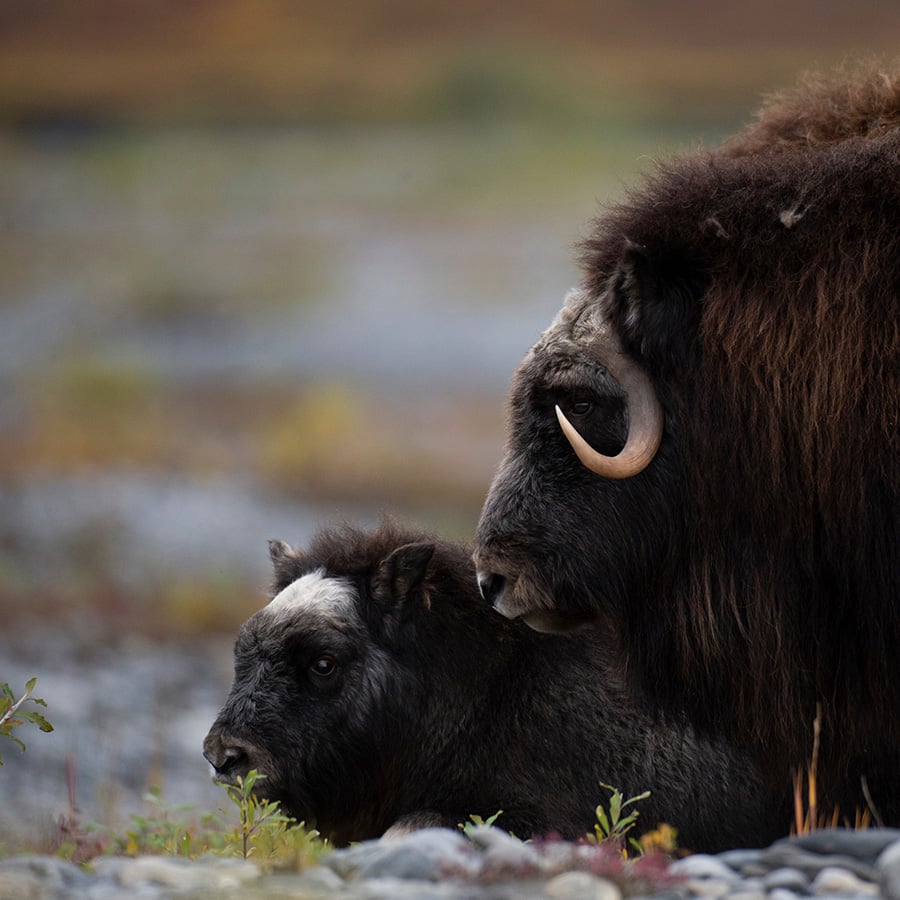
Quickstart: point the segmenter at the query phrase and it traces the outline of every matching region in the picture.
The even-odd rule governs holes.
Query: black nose
[[[208,760],[215,770],[216,776],[224,779],[233,780],[238,776],[245,776],[251,768],[250,759],[247,747],[239,742],[218,733],[211,732],[204,740],[203,755]]]
[[[494,573],[479,571],[477,574],[477,579],[480,592],[483,599],[494,606],[498,603],[502,596],[506,585],[506,580],[504,576]]]

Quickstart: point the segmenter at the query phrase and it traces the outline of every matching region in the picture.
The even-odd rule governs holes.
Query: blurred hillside
[[[748,120],[764,91],[792,83],[799,72],[900,48],[900,5],[890,0],[763,0],[747,5],[708,0],[558,0],[554,4],[356,0],[350,4],[280,0],[0,0],[0,609],[6,617],[101,619],[148,631],[229,629],[256,605],[267,572],[266,538],[302,543],[321,520],[345,516],[372,522],[383,511],[400,512],[452,536],[469,537],[503,446],[503,404],[511,373],[577,276],[572,249],[596,212],[659,155],[711,142]]]
[[[736,110],[752,107],[761,88],[790,81],[803,68],[835,65],[849,55],[896,52],[900,35],[900,6],[892,0],[766,0],[743,4],[696,0],[675,4],[662,0],[556,0],[553,4],[455,0],[354,0],[353,4],[282,0],[37,0],[25,4],[6,0],[0,6],[0,121],[9,124],[176,123],[318,123],[342,121],[427,121],[447,116],[479,119],[504,114],[563,118],[576,115],[598,120],[615,113],[665,119],[685,115],[695,121],[734,118]]]

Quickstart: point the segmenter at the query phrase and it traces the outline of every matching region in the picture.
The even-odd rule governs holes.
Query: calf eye
[[[310,667],[310,671],[315,675],[321,678],[326,678],[332,675],[336,669],[336,664],[333,658],[326,655],[315,660]]]

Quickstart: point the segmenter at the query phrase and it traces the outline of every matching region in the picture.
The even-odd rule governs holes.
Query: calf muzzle
[[[231,784],[236,784],[238,777],[244,778],[250,770],[259,766],[254,762],[255,753],[254,748],[249,743],[241,741],[215,731],[211,731],[204,740],[203,749],[203,754],[215,771],[215,780],[222,783]]]

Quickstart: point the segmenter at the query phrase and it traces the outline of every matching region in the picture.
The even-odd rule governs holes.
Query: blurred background
[[[116,825],[151,786],[203,806],[217,801],[199,745],[230,682],[230,644],[239,623],[263,602],[268,573],[266,538],[302,544],[319,524],[345,516],[372,524],[387,510],[453,537],[470,538],[503,443],[504,397],[514,368],[578,277],[573,248],[593,217],[658,157],[711,144],[748,121],[764,92],[792,84],[798,73],[900,48],[900,6],[891,0],[761,0],[750,5],[707,0],[557,0],[553,3],[404,0],[155,0],[0,0],[0,675],[17,693],[34,674],[55,734],[25,733],[27,753],[4,741],[0,785],[9,844],[53,845],[57,815],[77,806],[87,820]]]

